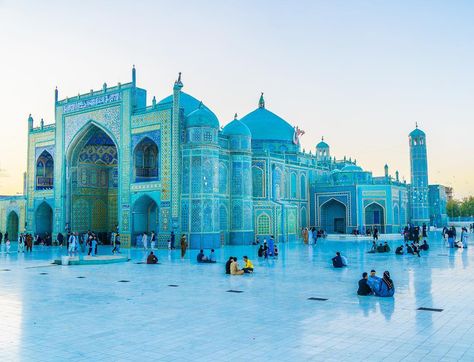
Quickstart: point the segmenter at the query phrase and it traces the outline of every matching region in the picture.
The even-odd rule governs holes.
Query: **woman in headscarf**
[[[394,291],[395,291],[393,282],[388,271],[385,271],[381,282],[378,286],[380,287],[374,290],[374,294],[381,297],[391,297],[394,295]]]

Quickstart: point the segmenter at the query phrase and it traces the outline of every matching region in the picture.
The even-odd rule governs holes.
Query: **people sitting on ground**
[[[391,249],[390,248],[387,242],[384,242],[384,252],[390,252]]]
[[[344,265],[342,257],[340,252],[336,252],[336,256],[332,258],[332,262],[334,267],[337,268],[341,268],[346,265]]]
[[[264,250],[263,245],[260,245],[258,251],[258,257],[260,258],[264,256]]]
[[[274,253],[274,257],[278,257],[279,252],[277,247],[275,244]]]
[[[241,270],[237,262],[237,258],[235,257],[234,256],[232,262],[230,265],[230,274],[233,275],[242,275],[244,274],[244,270]]]
[[[368,284],[368,276],[367,272],[365,272],[362,274],[362,278],[358,283],[358,287],[357,294],[361,296],[366,296],[371,295],[373,294],[372,290]]]
[[[341,255],[341,261],[342,259],[343,266],[348,266],[348,262],[347,257],[341,254],[340,257]]]
[[[204,254],[203,249],[200,249],[199,253],[197,255],[197,261],[198,263],[202,263],[207,261],[207,257]]]
[[[253,273],[254,268],[252,263],[248,258],[247,256],[243,256],[244,266],[242,269],[244,272],[245,273]]]
[[[412,246],[410,244],[406,243],[405,246],[406,250],[406,254],[414,254],[414,252]]]
[[[377,247],[377,251],[378,253],[382,253],[385,252],[385,249],[382,243],[380,243]]]
[[[370,251],[367,252],[369,253],[376,253],[377,251],[377,246],[375,240],[372,242],[372,246]]]
[[[156,264],[158,263],[158,259],[155,254],[154,256],[153,250],[152,252],[151,250],[147,258],[146,264]]]
[[[263,256],[265,259],[268,258],[268,246],[266,241],[264,238],[263,251]]]
[[[395,254],[399,255],[403,255],[404,251],[403,253],[403,247],[402,245],[398,247],[397,247],[395,251]]]
[[[372,289],[375,295],[381,297],[393,297],[395,291],[393,282],[388,271],[384,271],[383,277],[380,282],[378,288],[374,289]]]
[[[233,257],[231,257],[233,256],[229,257],[228,261],[226,262],[225,267],[226,274],[231,274],[231,266],[230,268],[232,261],[233,263]]]
[[[413,251],[413,254],[418,256],[419,258],[420,256],[420,250],[418,244],[419,243],[412,243],[411,247]]]
[[[426,240],[424,240],[422,245],[420,247],[421,250],[426,251],[429,249],[429,246]]]

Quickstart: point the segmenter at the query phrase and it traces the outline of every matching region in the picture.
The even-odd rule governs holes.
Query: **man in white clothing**
[[[147,250],[148,248],[148,237],[146,232],[144,232],[142,237],[142,241],[144,250]]]
[[[71,234],[68,241],[69,247],[69,256],[71,256],[75,255],[77,246],[77,232]]]

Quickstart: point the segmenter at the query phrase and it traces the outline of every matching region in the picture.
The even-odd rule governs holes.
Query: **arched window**
[[[257,219],[257,235],[270,235],[271,233],[271,228],[270,217],[266,214],[261,214]]]
[[[253,197],[264,197],[264,173],[262,169],[256,166],[252,166],[252,177],[253,193]]]
[[[297,196],[297,178],[296,173],[291,173],[290,178],[290,192],[291,198],[295,199]]]
[[[158,148],[155,142],[150,139],[151,138],[145,137],[135,148],[134,154],[135,174],[135,182],[140,182],[153,180],[158,178]]]
[[[53,187],[54,167],[54,161],[52,155],[48,151],[44,150],[40,155],[37,160],[36,165],[36,189],[39,190],[50,189]]]
[[[301,175],[300,182],[300,198],[304,200],[305,198],[306,200],[306,179],[305,175]]]

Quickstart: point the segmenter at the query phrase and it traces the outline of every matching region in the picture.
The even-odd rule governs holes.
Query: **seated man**
[[[385,248],[384,247],[381,242],[377,247],[377,252],[380,253],[381,253],[385,252]]]
[[[245,256],[243,258],[245,264],[242,270],[245,272],[243,273],[253,273],[254,268],[252,262],[247,258],[249,257]]]
[[[368,275],[365,271],[362,275],[362,279],[358,281],[358,289],[357,294],[361,296],[365,296],[372,295],[373,293],[369,285],[368,284]]]
[[[230,265],[230,274],[233,275],[243,275],[244,273],[244,271],[240,269],[239,268],[236,257],[233,257],[233,260],[231,264]]]
[[[426,251],[429,249],[429,245],[428,245],[426,240],[424,240],[422,245],[420,247],[421,250]]]
[[[202,263],[207,261],[207,259],[204,255],[203,250],[202,248],[197,255],[197,261],[198,263]]]
[[[147,258],[147,262],[145,263],[150,264],[157,264],[158,262],[158,258],[154,255],[153,251],[151,251]]]
[[[332,258],[332,262],[334,267],[337,268],[342,268],[344,265],[341,257],[340,252],[336,252],[336,256]]]
[[[384,242],[384,252],[390,252],[391,249],[390,248],[387,242]]]
[[[342,255],[341,254],[341,259],[344,267],[345,265],[347,268],[348,264],[348,261],[346,256]]]
[[[213,249],[211,249],[209,257],[207,258],[208,262],[212,263],[216,263],[215,250]]]
[[[367,280],[367,282],[372,291],[378,290],[380,289],[380,285],[382,278],[376,276],[376,272],[373,268],[370,273],[370,275]]]
[[[399,255],[403,255],[403,246],[400,246],[396,248],[395,253],[395,254]]]

